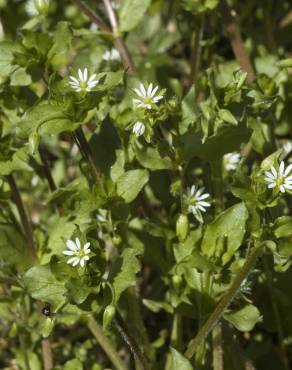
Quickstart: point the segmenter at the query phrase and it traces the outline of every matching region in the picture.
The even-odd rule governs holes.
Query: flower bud
[[[36,132],[34,132],[29,138],[30,152],[33,157],[36,153],[37,153],[40,142],[40,135]]]
[[[113,243],[115,246],[119,246],[121,244],[122,240],[121,236],[120,236],[116,234],[115,236],[114,234],[113,240],[112,238]]]
[[[189,230],[189,223],[187,215],[181,214],[180,215],[177,220],[176,225],[176,234],[179,240],[180,241],[184,241],[188,234]]]
[[[173,275],[172,278],[172,282],[174,286],[175,289],[178,290],[181,288],[183,280],[181,276],[179,275]]]
[[[50,4],[50,0],[34,0],[35,7],[39,13],[43,15],[47,15],[49,11]]]
[[[48,338],[51,333],[54,327],[55,319],[50,317],[46,317],[42,326],[41,327],[41,333],[43,338]]]
[[[115,315],[116,310],[114,306],[111,304],[106,307],[103,314],[103,328],[106,329],[109,327]]]

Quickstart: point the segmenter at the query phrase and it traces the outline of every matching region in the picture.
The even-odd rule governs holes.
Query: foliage
[[[292,361],[291,345],[292,329],[291,309],[292,217],[292,120],[292,59],[289,53],[292,9],[290,1],[162,0],[106,0],[100,1],[0,0],[0,310],[1,316],[0,367],[4,369],[119,369],[156,370],[227,369],[288,369]]]

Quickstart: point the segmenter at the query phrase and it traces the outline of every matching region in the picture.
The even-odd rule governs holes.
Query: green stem
[[[11,191],[12,198],[17,207],[18,211],[21,221],[26,239],[27,241],[28,247],[30,254],[35,262],[37,259],[37,252],[35,246],[32,226],[26,211],[19,191],[13,176],[12,174],[11,174],[7,176],[7,180],[9,184]]]
[[[141,342],[142,346],[145,350],[149,349],[150,343],[147,331],[142,318],[141,314],[138,300],[136,294],[136,289],[135,287],[131,287],[127,289],[127,296],[129,313],[133,327],[139,337],[141,337]]]
[[[179,313],[175,313],[173,317],[173,323],[171,335],[171,339],[172,347],[176,348],[180,353],[182,350],[182,317]]]
[[[219,322],[214,328],[212,331],[212,335],[213,355],[213,370],[224,370],[223,354],[222,345],[222,324]]]
[[[254,246],[247,258],[242,268],[238,274],[235,278],[230,287],[226,293],[219,302],[214,310],[200,330],[196,337],[190,342],[188,348],[185,353],[185,356],[190,359],[194,356],[197,348],[205,339],[221,318],[225,311],[228,307],[232,301],[234,297],[240,288],[242,283],[249,274],[262,250],[263,243],[259,245]]]
[[[115,325],[120,334],[127,345],[128,345],[129,349],[133,355],[136,363],[138,366],[135,367],[138,369],[145,370],[149,369],[147,361],[144,355],[140,349],[135,339],[129,331],[128,327],[124,321],[121,315],[117,312],[115,321]]]
[[[285,369],[289,370],[289,363],[286,348],[284,344],[284,336],[280,313],[279,310],[277,303],[277,299],[274,295],[273,286],[273,282],[271,277],[271,273],[268,264],[267,260],[264,256],[263,260],[263,264],[265,273],[266,274],[268,290],[269,292],[272,309],[276,323],[278,335],[278,337],[280,344],[280,348]]]
[[[222,158],[217,161],[210,162],[211,168],[211,178],[212,186],[213,198],[215,201],[215,206],[214,204],[215,211],[215,215],[217,215],[221,213],[224,209],[224,202],[223,189],[222,168]]]
[[[189,90],[193,85],[197,83],[200,66],[201,56],[201,40],[203,35],[204,25],[204,16],[201,16],[203,17],[197,19],[197,22],[196,29],[193,33],[191,43],[191,50],[190,65],[191,69],[188,83],[187,90]]]
[[[20,347],[24,357],[24,361],[26,370],[31,370],[29,362],[28,354],[27,350],[26,341],[26,336],[23,334],[21,334],[19,335]]]
[[[37,263],[38,259],[37,252],[34,240],[33,231],[32,225],[30,220],[25,209],[19,190],[12,174],[7,176],[7,180],[9,184],[12,194],[12,198],[15,203],[19,213],[22,225],[28,245],[28,248],[33,260]],[[49,339],[42,339],[42,353],[44,370],[51,370],[53,367],[53,358]]]
[[[103,332],[102,327],[97,323],[93,317],[94,316],[89,316],[87,323],[87,325],[89,329],[99,344],[110,360],[116,369],[117,370],[127,370],[127,367],[120,357],[118,353],[116,351],[110,340],[107,338]]]
[[[83,157],[89,164],[91,168],[94,177],[96,181],[99,185],[102,191],[104,191],[104,188],[102,180],[101,173],[96,163],[95,162],[93,154],[84,134],[84,133],[81,126],[73,133],[73,137]]]
[[[223,181],[222,174],[222,158],[215,162],[211,162],[211,172],[213,191],[213,196],[215,200],[215,215],[219,215],[224,209]],[[223,354],[222,331],[222,326],[219,322],[212,331],[212,341],[213,349],[212,353],[213,357],[213,370],[224,370]]]

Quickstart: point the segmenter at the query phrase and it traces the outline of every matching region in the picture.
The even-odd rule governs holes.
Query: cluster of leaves
[[[280,161],[289,162],[291,149],[292,60],[287,58],[292,9],[288,1],[267,0],[268,5],[255,1],[184,0],[180,1],[131,0],[95,2],[42,0],[34,1],[0,1],[0,281],[0,311],[1,315],[0,368],[41,369],[45,358],[45,369],[103,369],[112,366],[125,369],[215,369],[244,369],[252,363],[258,369],[289,369],[292,354],[289,350],[292,334],[290,278],[292,258],[292,191],[280,192],[278,188],[269,189],[264,174],[273,167],[278,171]],[[239,37],[236,47],[229,41],[224,12],[228,6],[236,8],[256,76],[253,81],[243,67],[235,48],[246,49]],[[84,266],[71,266],[63,253],[67,242],[77,238],[84,244],[90,241],[90,258]],[[211,205],[200,220],[188,210],[188,187],[206,187]],[[158,85],[162,99],[146,108],[133,104],[140,83]],[[78,77],[78,69],[85,69],[99,81],[94,88],[79,93],[70,86],[69,75]],[[225,299],[228,301],[196,348],[195,357],[184,351],[192,347],[192,340]],[[224,164],[227,153],[240,152],[241,160],[231,172]],[[51,341],[54,365],[48,365],[41,341],[47,338]],[[247,268],[246,262],[256,248],[261,251],[260,258]],[[147,128],[139,137],[132,129],[138,121]],[[105,57],[105,53],[116,47],[120,53],[117,58]],[[221,359],[216,357],[216,345],[225,353]],[[118,21],[118,31],[113,24],[114,12]],[[110,349],[103,343],[107,336],[110,340]],[[243,277],[235,292],[233,286]],[[207,336],[218,321],[212,336]]]

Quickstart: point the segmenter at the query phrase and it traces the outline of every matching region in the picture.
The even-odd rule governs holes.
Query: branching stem
[[[240,288],[241,284],[249,274],[255,264],[258,257],[262,251],[264,245],[260,244],[253,247],[244,264],[242,268],[238,274],[235,278],[228,290],[219,302],[216,307],[200,330],[196,337],[191,341],[186,352],[185,351],[185,356],[189,359],[193,357],[198,347],[209,334],[221,318],[225,311],[228,307],[232,301],[234,297]]]
[[[116,369],[117,370],[127,370],[127,367],[122,360],[119,355],[116,351],[110,340],[106,337],[101,326],[97,323],[93,316],[89,316],[87,323],[88,328],[96,339],[99,344],[110,360]]]

